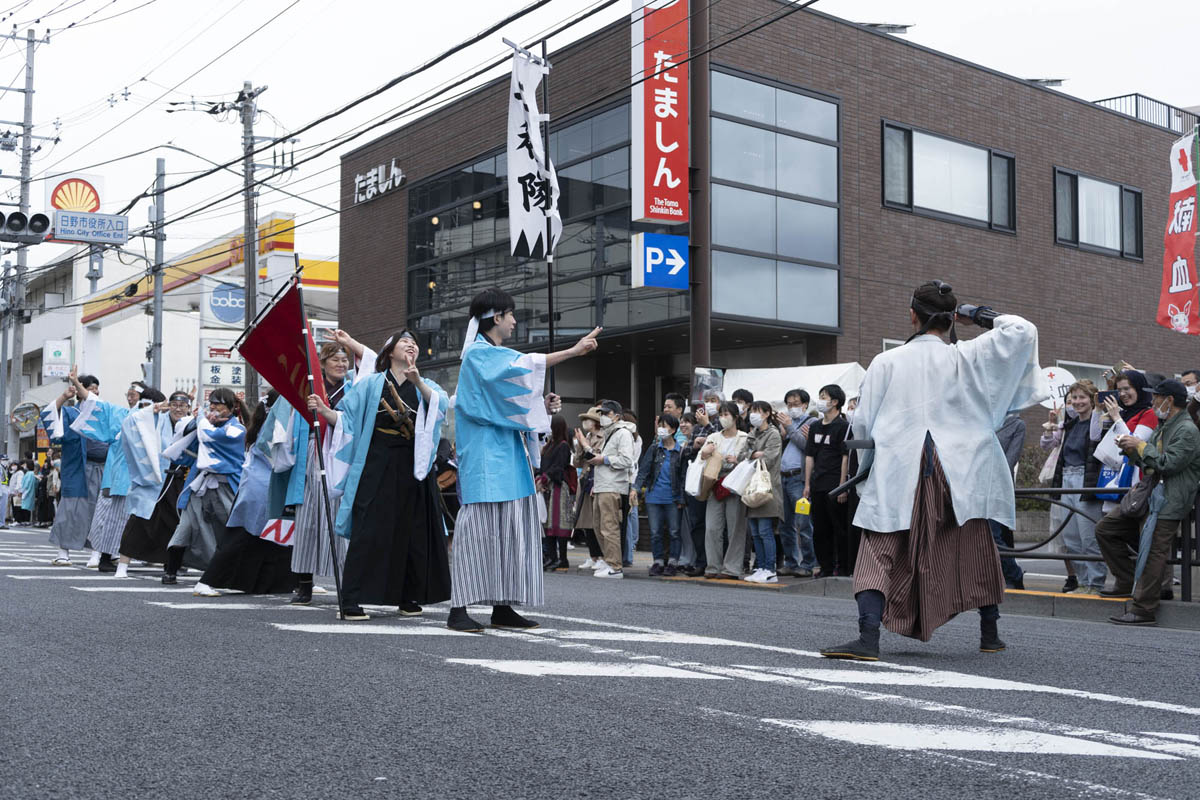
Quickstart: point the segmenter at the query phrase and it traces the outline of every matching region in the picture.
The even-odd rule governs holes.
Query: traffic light
[[[26,244],[38,244],[44,241],[50,226],[50,219],[46,214],[35,213],[27,217],[24,213],[14,212],[6,216],[0,213],[0,241],[14,242]]]

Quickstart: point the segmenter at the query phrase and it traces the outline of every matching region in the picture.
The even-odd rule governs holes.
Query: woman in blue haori
[[[421,603],[438,603],[450,598],[450,580],[445,535],[433,466],[449,401],[447,394],[434,381],[423,378],[416,365],[419,349],[413,334],[405,330],[390,336],[375,363],[375,371],[348,390],[338,411],[333,411],[314,394],[308,398],[309,407],[333,426],[330,449],[337,454],[330,464],[330,482],[341,496],[334,525],[337,534],[349,540],[343,576],[341,619],[367,620],[362,604],[396,605],[405,617],[422,613]]]
[[[272,471],[266,437],[262,436],[269,409],[279,402],[277,391],[271,390],[263,402],[258,403],[247,428],[245,457],[234,503],[223,531],[218,529],[219,538],[216,551],[194,590],[195,595],[207,597],[220,596],[218,589],[229,589],[251,594],[289,593],[296,587],[296,576],[291,570],[291,547],[261,537],[270,518],[268,507]]]
[[[510,294],[493,287],[477,295],[472,302],[456,396],[456,444],[463,503],[456,518],[449,627],[457,631],[478,632],[483,627],[467,615],[468,604],[492,604],[492,627],[525,629],[538,626],[515,612],[511,606],[543,604],[543,577],[541,567],[541,529],[533,471],[540,461],[539,435],[551,430],[547,408],[552,398],[543,397],[546,368],[597,349],[598,327],[567,350],[546,354],[524,354],[500,345],[516,331],[515,303]]]
[[[187,449],[195,449],[197,462],[190,473],[180,501],[183,508],[180,521],[168,545],[168,552],[162,582],[168,586],[177,583],[177,572],[182,565],[201,570],[206,569],[216,549],[218,534],[223,532],[230,514],[244,459],[246,429],[240,420],[245,418],[245,408],[232,389],[220,387],[210,394],[206,413],[187,423],[181,435],[163,454],[169,459],[176,459]]]
[[[41,422],[52,444],[60,448],[60,496],[48,542],[58,548],[58,553],[51,563],[55,566],[71,566],[70,550],[84,549],[103,475],[104,463],[98,452],[105,446],[96,445],[97,456],[89,459],[89,441],[70,428],[70,424],[78,417],[75,387],[69,383],[64,392],[42,411]],[[92,393],[98,392],[99,380],[91,375],[82,375],[77,379]]]
[[[122,442],[122,424],[132,409],[142,403],[152,404],[166,399],[160,392],[140,382],[134,382],[126,392],[127,407],[122,408],[101,399],[82,385],[73,369],[69,377],[80,403],[78,417],[69,425],[74,431],[85,437],[109,445],[100,491],[87,539],[94,551],[100,554],[98,568],[102,572],[117,572],[117,567],[111,558],[119,552],[122,533],[127,522],[126,497],[130,488],[130,475]]]
[[[315,433],[303,416],[284,400],[274,405],[265,425],[265,434],[269,440],[272,465],[276,473],[272,481],[272,517],[282,516],[283,507],[294,507],[295,513],[291,568],[298,576],[297,590],[291,602],[301,605],[311,603],[314,575],[333,575],[334,564],[320,483]],[[323,344],[317,357],[327,398],[331,407],[337,409],[350,386],[370,373],[377,355],[340,329],[331,334],[332,340]],[[346,545],[344,539],[336,539],[338,568],[346,558]],[[323,439],[325,464],[330,465],[334,451],[330,449],[330,437]],[[338,501],[331,497],[330,517],[338,514]],[[276,497],[280,491],[284,492],[282,503]]]
[[[196,450],[185,450],[173,461],[162,454],[182,433],[192,418],[192,396],[185,392],[173,392],[168,402],[155,405],[155,426],[148,425],[150,411],[143,409],[134,412],[125,422],[126,426],[134,426],[139,435],[122,440],[126,462],[131,465],[130,474],[131,488],[125,503],[130,515],[121,536],[121,561],[116,567],[116,577],[124,577],[131,559],[146,561],[151,564],[167,564],[167,545],[179,524],[179,496],[184,490],[188,470],[196,463]],[[156,470],[154,460],[148,457],[151,452],[161,453]]]
[[[129,563],[134,559],[159,564],[166,563],[167,545],[179,522],[178,500],[183,488],[188,470],[195,461],[195,452],[186,451],[173,461],[163,456],[163,450],[175,441],[177,428],[181,432],[190,416],[192,399],[189,394],[176,391],[169,400],[130,413],[122,425],[122,445],[130,474],[130,487],[125,506],[129,514],[120,542],[120,557],[115,578],[126,577]]]

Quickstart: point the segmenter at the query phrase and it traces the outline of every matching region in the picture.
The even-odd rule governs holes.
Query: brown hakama
[[[957,526],[948,485],[931,440],[927,440],[909,530],[886,532],[863,531],[854,574],[854,591],[879,590],[886,598],[881,622],[892,632],[927,642],[934,630],[959,613],[1002,602],[1005,588],[998,553],[986,519],[973,519]]]

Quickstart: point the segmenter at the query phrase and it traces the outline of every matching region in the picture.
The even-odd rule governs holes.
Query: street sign
[[[121,245],[128,241],[128,216],[57,210],[54,214],[54,239],[61,241]]]
[[[211,278],[205,281],[205,292],[201,312],[201,328],[234,328],[239,329],[244,326],[245,304],[245,293],[243,285],[227,282],[217,282]]]
[[[32,432],[38,423],[41,409],[36,403],[26,401],[16,406],[13,410],[10,416],[10,423],[22,434],[27,434]]]
[[[689,285],[688,237],[664,234],[639,233],[632,236],[633,268],[632,287],[654,287],[678,289],[687,289]]]
[[[45,340],[43,347],[42,373],[43,383],[67,377],[72,363],[71,346],[71,340]]]

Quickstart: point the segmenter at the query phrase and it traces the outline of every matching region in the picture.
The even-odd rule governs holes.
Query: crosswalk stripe
[[[467,659],[449,658],[446,663],[480,667],[503,673],[532,676],[617,677],[662,678],[681,678],[703,680],[723,680],[722,676],[707,674],[656,664],[617,662],[544,661],[518,660]]]
[[[981,751],[989,753],[1033,753],[1051,755],[1077,755],[1139,758],[1157,760],[1183,760],[1170,754],[1133,749],[1085,739],[1040,732],[994,727],[816,720],[763,719],[766,723],[843,742],[902,750],[943,751]]]
[[[359,634],[425,636],[448,636],[455,637],[478,635],[454,631],[442,626],[398,626],[344,622],[339,624],[296,624],[270,623],[274,628],[281,630],[307,633],[332,634]]]
[[[69,587],[75,590],[86,592],[140,593],[166,593],[193,592],[192,587],[148,586],[129,586],[75,586]]]
[[[314,611],[320,611],[320,608],[311,606],[299,606],[287,604],[271,605],[233,602],[227,603],[211,600],[207,602],[186,602],[146,601],[150,605],[181,610],[223,610],[232,611],[265,610]]]
[[[5,576],[17,580],[114,580],[111,574],[86,574],[46,576],[40,575],[25,575],[9,574]]]

